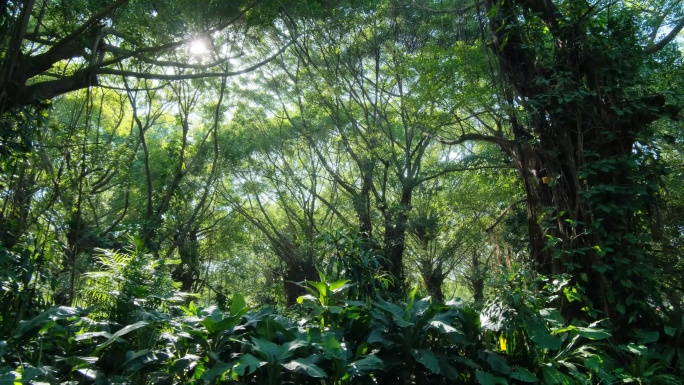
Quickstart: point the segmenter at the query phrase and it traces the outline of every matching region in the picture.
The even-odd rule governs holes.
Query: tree
[[[504,146],[514,157],[525,189],[529,221],[531,253],[539,272],[546,275],[569,273],[584,299],[564,308],[567,317],[585,317],[582,307],[589,306],[589,317],[609,317],[622,328],[633,322],[645,325],[653,314],[653,303],[658,303],[658,275],[649,259],[647,224],[648,200],[658,189],[657,181],[643,172],[652,136],[651,123],[664,116],[672,116],[678,107],[669,105],[663,93],[652,90],[654,74],[644,70],[649,55],[664,47],[684,25],[684,19],[680,19],[667,36],[651,45],[640,46],[640,29],[647,21],[639,18],[627,4],[538,1],[513,1],[485,2],[492,38],[492,47],[504,85],[501,90],[506,102],[514,138]],[[651,26],[654,38],[661,25]]]
[[[226,69],[225,64],[238,52],[225,50],[217,52],[217,56],[207,63],[192,61],[188,46],[192,44],[219,45],[236,42],[228,28],[247,34],[246,25],[253,25],[273,11],[267,6],[257,7],[257,2],[233,2],[229,5],[202,1],[149,1],[133,2],[122,0],[109,3],[97,1],[77,2],[27,1],[4,3],[1,11],[7,22],[3,24],[3,37],[0,51],[5,52],[0,73],[0,87],[3,91],[0,108],[3,112],[16,107],[39,103],[65,93],[101,84],[98,75],[116,75],[147,79],[170,80],[229,76],[247,72],[262,63],[235,70]],[[152,66],[153,70],[138,71],[129,65],[142,63]],[[165,68],[177,68],[181,73],[165,74]]]
[[[404,257],[407,232],[414,191],[422,184],[449,173],[474,168],[499,167],[483,163],[462,167],[456,164],[429,162],[425,160],[449,149],[433,140],[433,135],[441,128],[458,124],[452,98],[458,54],[471,48],[448,40],[459,37],[437,27],[442,20],[433,21],[414,9],[394,1],[376,7],[370,6],[364,10],[370,17],[334,18],[324,25],[315,19],[302,24],[302,37],[293,46],[294,57],[284,56],[273,63],[280,65],[274,72],[272,86],[282,105],[282,113],[309,142],[329,178],[333,181],[355,212],[359,236],[368,239],[375,237],[380,239],[385,260],[382,270],[394,278],[389,289],[394,295],[404,291]],[[376,243],[367,241],[367,247],[375,247]]]

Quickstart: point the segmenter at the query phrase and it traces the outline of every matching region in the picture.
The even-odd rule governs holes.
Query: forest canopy
[[[4,0],[0,8],[0,383],[105,384],[267,383],[342,384],[542,383],[547,384],[641,383],[679,384],[684,376],[684,189],[683,181],[684,3],[679,0],[628,1],[540,0],[325,0],[240,1],[154,0]]]

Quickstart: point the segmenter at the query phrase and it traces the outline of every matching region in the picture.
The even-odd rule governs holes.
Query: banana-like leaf
[[[312,356],[293,360],[283,366],[290,371],[307,374],[309,377],[320,378],[324,378],[328,377],[326,373],[320,367],[316,365],[319,359],[317,355]]]
[[[97,347],[95,351],[96,353],[101,351],[108,346],[114,342],[120,337],[127,334],[132,331],[139,329],[148,325],[149,323],[145,321],[139,321],[134,324],[128,325],[121,329],[115,333],[104,342]]]

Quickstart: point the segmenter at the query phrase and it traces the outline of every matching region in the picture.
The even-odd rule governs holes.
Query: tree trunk
[[[442,286],[444,279],[442,273],[439,268],[435,268],[437,269],[433,269],[429,275],[423,277],[424,282],[429,295],[430,295],[433,300],[439,303],[443,302],[444,298]]]
[[[637,139],[643,136],[647,125],[657,118],[663,109],[664,99],[661,95],[646,96],[638,92],[627,93],[630,89],[642,86],[639,65],[643,61],[642,50],[635,42],[636,27],[629,17],[615,14],[606,27],[592,21],[594,11],[581,4],[561,10],[550,0],[505,0],[501,2],[486,1],[494,38],[493,47],[503,77],[511,88],[508,100],[512,110],[519,110],[518,105],[524,107],[524,116],[511,115],[512,126],[517,146],[514,152],[527,197],[531,253],[539,272],[544,275],[567,273],[572,275],[572,285],[579,289],[582,300],[562,305],[567,318],[610,317],[619,323],[642,318],[641,312],[653,286],[643,285],[652,266],[645,256],[647,246],[639,223],[640,215],[644,211],[647,181],[639,170],[635,150]],[[540,23],[548,30],[543,37],[554,43],[543,45],[531,37]],[[586,305],[602,314],[588,314],[582,310]],[[630,295],[641,300],[630,302],[626,300]]]
[[[192,230],[184,236],[178,234],[178,237],[183,237],[183,242],[178,247],[178,251],[181,261],[172,274],[173,279],[181,283],[181,292],[191,292],[195,287],[200,275],[199,258],[199,245],[196,230]]]
[[[286,269],[284,273],[284,288],[287,306],[292,306],[297,304],[297,299],[299,296],[307,294],[306,290],[301,286],[299,284],[309,280],[315,280],[317,276],[315,267],[313,263],[310,259],[296,261],[294,264],[286,266]]]
[[[383,268],[390,273],[393,278],[389,286],[389,293],[403,298],[405,291],[405,278],[403,268],[403,258],[405,247],[405,239],[408,220],[408,216],[411,206],[413,187],[409,186],[403,186],[400,202],[397,208],[386,208],[383,213],[385,218],[384,253],[385,253],[386,263]]]

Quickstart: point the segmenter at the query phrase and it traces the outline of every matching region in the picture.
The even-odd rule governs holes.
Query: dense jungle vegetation
[[[1,0],[0,13],[0,384],[486,384],[684,384],[684,127],[680,119],[684,100],[684,0]]]

